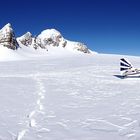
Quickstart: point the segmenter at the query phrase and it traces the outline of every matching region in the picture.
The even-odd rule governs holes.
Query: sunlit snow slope
[[[119,59],[123,56],[111,55],[104,55],[100,54],[92,55],[73,54],[73,55],[54,57],[49,56],[19,61],[10,61],[0,62],[0,137],[1,140],[129,140],[140,140],[140,78],[133,78],[121,79],[114,75],[119,75]],[[136,66],[140,67],[140,58],[127,56],[128,59]]]

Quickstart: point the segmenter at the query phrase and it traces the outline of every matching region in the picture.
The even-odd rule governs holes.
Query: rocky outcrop
[[[44,45],[43,44],[41,38],[37,37],[33,38],[33,43],[32,44],[33,48],[38,49],[39,48],[46,49],[47,51],[47,47]]]
[[[3,27],[0,31],[0,45],[4,45],[3,46],[8,48],[11,49],[16,50],[18,47],[19,46],[15,37],[14,31],[13,30],[11,26],[12,25],[8,23],[8,24]]]
[[[46,47],[49,46],[56,47],[60,46],[61,43],[63,43],[63,47],[65,47],[64,40],[60,32],[54,29],[49,29],[45,30],[42,32],[41,33],[37,38],[39,39],[42,45]]]
[[[28,32],[22,36],[18,38],[18,42],[19,40],[23,45],[28,46],[32,45],[32,34],[29,32]]]
[[[77,42],[74,48],[75,49],[84,53],[90,53],[90,52],[86,45],[82,43],[78,42]]]

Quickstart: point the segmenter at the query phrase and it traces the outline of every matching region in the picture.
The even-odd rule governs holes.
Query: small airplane
[[[134,68],[132,64],[127,60],[123,58],[121,58],[120,61],[120,72],[122,77],[124,78],[132,76],[135,76],[140,77],[140,68]]]

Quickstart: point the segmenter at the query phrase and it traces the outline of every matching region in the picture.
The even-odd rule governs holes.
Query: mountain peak
[[[43,37],[47,36],[49,38],[50,37],[51,38],[62,37],[61,33],[57,30],[55,29],[47,29],[43,31],[42,31],[40,35],[39,36]]]
[[[8,23],[4,26],[11,27],[11,23]]]
[[[15,35],[10,23],[6,24],[0,31],[0,45],[4,45],[3,46],[14,50],[17,49],[18,45],[17,41],[16,40]]]
[[[9,23],[5,25],[1,30],[4,32],[6,30],[13,30],[11,24]]]
[[[22,45],[29,46],[32,44],[32,34],[29,32],[26,33],[17,39],[21,44],[22,42]]]
[[[27,35],[32,36],[31,32],[28,31],[26,34]]]

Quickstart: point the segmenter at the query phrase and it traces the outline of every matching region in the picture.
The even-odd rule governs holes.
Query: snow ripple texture
[[[0,83],[1,87],[0,102],[0,139],[3,140],[94,140],[140,140],[140,86],[140,79],[136,77],[123,79],[120,79],[118,69],[119,71],[119,62],[120,56],[110,55],[103,55],[99,54],[94,56],[75,56],[60,58],[38,58],[34,60],[22,61],[1,62],[0,65],[1,69],[0,74]],[[134,65],[140,66],[139,62],[140,58],[128,56],[128,59],[131,60]]]

